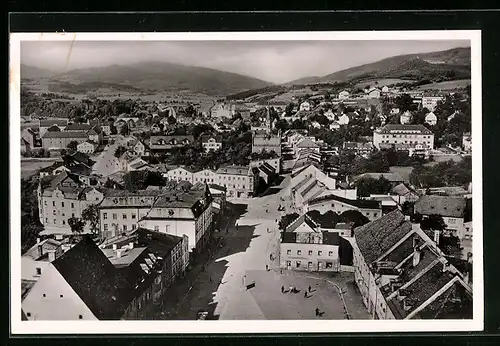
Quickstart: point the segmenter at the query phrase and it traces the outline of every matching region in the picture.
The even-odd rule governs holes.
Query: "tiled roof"
[[[381,128],[376,130],[377,133],[385,134],[398,133],[403,133],[408,132],[406,133],[428,134],[432,134],[432,132],[424,126],[422,125],[414,125],[404,124],[406,125],[398,124],[387,124]]]
[[[92,126],[88,124],[76,123],[71,123],[73,124],[68,124],[64,130],[67,131],[87,131],[91,130],[93,126]]]
[[[435,214],[447,217],[464,217],[465,210],[466,206],[466,199],[462,197],[439,196],[433,195],[424,195],[415,203],[414,208],[415,213],[418,213],[422,215],[428,215]]]
[[[83,138],[88,139],[88,135],[86,133],[82,132],[47,132],[41,137],[44,138]]]
[[[233,165],[235,166],[223,166],[219,168],[216,172],[218,174],[226,174],[239,175],[248,176],[249,174],[249,167],[247,166],[237,166]]]
[[[48,252],[50,250],[54,250],[61,249],[61,242],[58,241],[53,239],[48,238],[34,245],[28,250],[23,254],[23,256],[33,258],[31,259],[36,260],[41,257],[39,251],[41,250],[42,254],[42,256]],[[41,248],[40,250],[39,248],[40,246]],[[57,252],[56,255],[57,257]]]
[[[388,250],[408,233],[412,231],[412,227],[410,221],[405,221],[405,217],[398,209],[381,218],[359,227],[355,228],[354,235],[359,248],[366,262],[370,264]]]
[[[297,219],[293,221],[285,228],[284,232],[294,232],[298,227],[304,223],[314,230],[318,227],[318,224],[313,221],[307,214],[302,214],[302,215],[297,218]]]
[[[53,125],[49,127],[49,129],[48,127],[46,131],[49,132],[61,132],[60,126],[59,128],[57,125]]]
[[[152,252],[160,256],[164,256],[170,253],[178,243],[182,241],[182,237],[154,231],[149,229],[139,228],[133,232],[137,237],[137,243],[141,246],[145,246]]]
[[[40,120],[40,127],[49,127],[53,125],[63,126],[67,126],[68,120],[66,119],[42,119],[44,120]]]
[[[466,290],[459,282],[455,282],[452,286],[445,291],[438,297],[423,309],[416,314],[416,318],[421,319],[451,319],[449,320],[458,319],[473,319],[472,297],[471,293]]]
[[[369,200],[357,199],[353,200],[344,198],[336,195],[331,194],[309,200],[308,203],[311,206],[329,201],[336,201],[350,205],[358,208],[367,209],[381,209],[381,201]]]
[[[398,195],[400,196],[404,196],[410,193],[412,193],[416,194],[416,192],[408,187],[403,183],[402,183],[395,186],[392,191],[393,193]]]
[[[55,267],[85,304],[99,320],[119,319],[123,314],[130,302],[129,294],[131,289],[122,276],[118,274],[116,270],[103,253],[89,236],[84,236],[81,241],[53,262],[52,262]]]

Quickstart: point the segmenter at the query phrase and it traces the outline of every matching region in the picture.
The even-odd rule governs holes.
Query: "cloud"
[[[123,65],[151,61],[161,61],[212,68],[246,75],[277,83],[281,83],[300,78],[311,76],[323,76],[337,71],[401,54],[422,53],[470,46],[470,42],[465,40],[421,41],[408,40],[406,41],[75,41],[73,45],[71,41],[25,41],[21,43],[21,60],[25,64],[54,70],[60,72],[72,69],[116,64]]]

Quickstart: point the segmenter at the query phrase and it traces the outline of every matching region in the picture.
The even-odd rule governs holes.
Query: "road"
[[[216,252],[203,271],[197,276],[177,309],[175,319],[195,319],[197,310],[208,310],[212,318],[224,320],[273,319],[315,319],[315,307],[320,307],[324,315],[319,318],[334,319],[346,319],[342,302],[335,285],[321,277],[314,277],[305,273],[298,273],[291,271],[281,273],[279,269],[279,233],[276,220],[282,217],[277,208],[282,198],[290,194],[286,186],[290,179],[285,179],[282,183],[282,188],[278,193],[246,200],[231,200],[234,208],[227,232],[222,232],[225,246]],[[347,284],[349,280],[344,278],[336,283],[346,291],[345,300],[353,307],[348,309],[353,318],[368,318],[368,314],[355,290]],[[281,286],[286,287],[295,286],[302,290],[299,294],[281,293]],[[310,285],[314,291],[304,298],[304,292]],[[255,287],[247,289],[246,285],[255,283]],[[275,260],[269,259],[273,253]],[[330,281],[335,279],[328,277]]]
[[[118,159],[114,155],[116,149],[120,146],[125,146],[128,141],[126,138],[119,136],[121,137],[117,137],[114,144],[106,146],[106,147],[97,157],[93,159],[96,162],[92,168],[92,173],[95,174],[101,175],[104,177],[108,176],[116,172],[120,171],[120,167]]]

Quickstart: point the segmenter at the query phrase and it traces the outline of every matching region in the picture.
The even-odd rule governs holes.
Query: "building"
[[[419,144],[423,147],[433,149],[434,145],[434,135],[432,132],[422,125],[408,125],[388,124],[375,130],[373,134],[373,144],[379,150],[382,143],[391,144],[408,144],[413,147]]]
[[[447,260],[433,241],[416,225],[412,225],[398,209],[379,219],[354,229],[354,239],[350,239],[353,249],[353,261],[355,281],[363,298],[363,302],[374,319],[472,319],[472,290],[462,273]]]
[[[278,156],[281,156],[281,134],[279,133],[275,135],[265,131],[252,131],[252,153],[260,153],[264,150],[268,152],[274,151]]]
[[[162,152],[169,151],[173,149],[183,147],[183,146],[193,144],[194,140],[194,137],[190,135],[174,135],[170,136],[150,136],[150,143],[149,147],[152,152]]]
[[[135,139],[128,143],[129,149],[131,151],[136,155],[143,157],[148,155],[149,154],[147,145],[140,139]]]
[[[345,90],[341,91],[338,95],[338,99],[344,100],[349,98],[350,96],[350,95],[349,91]]]
[[[47,132],[48,128],[54,126],[58,127],[60,131],[63,131],[68,124],[68,119],[48,118],[50,119],[40,119],[39,122],[39,131],[40,139]]]
[[[54,235],[60,239],[73,233],[68,223],[68,219],[73,217],[81,219],[83,210],[90,205],[94,204],[98,205],[103,200],[104,196],[103,190],[85,184],[74,174],[64,171],[53,177],[48,187],[43,188],[40,183],[37,193],[38,197],[39,216],[40,222],[44,227],[44,230],[39,234],[44,235]],[[90,223],[86,223],[84,227],[84,233],[92,232]]]
[[[227,189],[227,198],[251,198],[257,189],[258,181],[258,172],[254,171],[252,167],[248,166],[237,166],[233,165],[231,166],[221,166],[215,173],[217,180],[213,182],[223,186]]]
[[[214,151],[220,150],[222,147],[222,138],[219,134],[218,136],[203,135],[202,137],[201,135],[201,140],[202,146],[205,152]]]
[[[293,148],[295,153],[295,155],[300,155],[300,153],[305,151],[310,152],[314,152],[318,154],[320,153],[320,149],[321,147],[316,141],[311,139],[312,138],[303,138],[303,139],[299,141],[295,144]]]
[[[307,101],[305,101],[301,103],[299,107],[299,111],[310,111],[311,109],[311,103]]]
[[[464,133],[462,137],[462,146],[463,150],[467,152],[471,152],[472,148],[471,141],[471,133],[469,132],[465,133]]]
[[[461,240],[465,238],[465,230],[464,219],[466,212],[466,205],[467,199],[463,197],[432,195],[425,195],[415,202],[414,209],[414,213],[422,215],[424,218],[433,215],[440,215],[446,224],[446,230]]]
[[[381,94],[381,93],[380,89],[376,88],[372,88],[367,91],[367,97],[369,98],[376,99],[380,98]]]
[[[415,202],[420,198],[420,194],[415,190],[411,187],[404,183],[397,184],[399,185],[394,186],[391,192],[397,198],[397,202],[401,205],[406,202]]]
[[[180,182],[181,181],[186,181],[192,183],[190,184],[194,184],[194,177],[195,171],[188,167],[184,166],[180,166],[171,169],[166,172],[166,174],[162,174],[167,180]]]
[[[348,125],[350,121],[349,116],[343,113],[341,116],[339,116],[337,123],[342,126],[343,125]]]
[[[101,234],[104,238],[111,238],[123,233],[127,234],[140,227],[168,234],[179,236],[187,236],[189,241],[189,252],[199,253],[205,248],[212,230],[212,198],[208,188],[201,190],[196,189],[186,190],[143,190],[132,192],[118,190],[110,191],[99,206]]]
[[[223,103],[218,103],[211,108],[210,113],[211,117],[219,119],[224,118],[232,118],[233,114],[233,108],[231,104],[222,102]]]
[[[22,132],[21,138],[25,140],[29,149],[28,151],[36,147],[37,145],[38,134],[33,129],[29,128],[25,129]]]
[[[423,96],[422,99],[422,108],[427,108],[430,112],[434,111],[438,103],[438,102],[442,102],[446,99],[442,96]]]
[[[389,92],[389,88],[386,84],[385,86],[383,86],[381,90],[383,94],[384,93],[388,93]]]
[[[250,167],[258,167],[263,164],[267,164],[271,166],[278,175],[281,171],[281,158],[277,157],[279,158],[264,159],[256,160],[252,160],[250,163]]]
[[[345,198],[332,194],[328,194],[322,196],[309,199],[304,205],[304,211],[313,211],[315,210],[321,213],[325,213],[331,211],[341,214],[343,212],[349,210],[354,210],[358,211],[365,216],[371,221],[378,219],[382,216],[382,202],[374,200],[350,199]]]
[[[401,125],[405,125],[410,123],[412,119],[412,115],[410,111],[406,110],[408,111],[406,111],[400,115],[400,123]]]
[[[433,126],[437,124],[437,117],[433,112],[429,112],[425,117],[425,123],[429,124],[429,125]]]
[[[96,149],[97,149],[98,145],[97,143],[91,140],[87,140],[87,141],[80,143],[77,146],[77,151],[87,154],[91,154],[95,153]]]
[[[281,235],[280,244],[280,267],[288,270],[311,271],[327,271],[331,272],[340,270],[339,251],[340,238],[338,232],[331,232],[321,231],[321,227],[307,215],[303,214],[287,226]]]
[[[352,142],[344,142],[343,145],[343,149],[349,151],[353,151],[356,155],[360,155],[364,156],[368,155],[372,152],[373,152],[374,148],[372,143]]]
[[[75,142],[78,144],[89,140],[89,136],[84,132],[50,132],[46,131],[42,137],[42,147],[47,150],[66,149],[71,142]]]
[[[87,134],[90,140],[91,140],[97,143],[101,143],[102,139],[102,131],[99,126],[81,123],[70,123],[64,128],[63,132],[82,132]]]

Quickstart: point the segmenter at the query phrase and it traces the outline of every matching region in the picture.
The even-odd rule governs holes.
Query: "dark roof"
[[[371,172],[367,173],[361,174],[355,177],[354,177],[353,181],[356,181],[360,179],[367,178],[377,179],[378,180],[381,176],[390,182],[398,183],[404,181],[403,177],[398,173],[389,172],[381,173],[372,173]]]
[[[298,227],[304,223],[313,229],[315,229],[319,226],[306,214],[303,214],[293,221],[285,228],[284,232],[294,232]]]
[[[215,136],[209,135],[203,135],[199,138],[201,138],[201,142],[204,143],[208,142],[208,140],[212,138],[215,139],[216,142],[221,143],[222,143],[222,136],[218,135],[213,135]]]
[[[49,129],[48,127],[46,131],[49,132],[61,132],[60,126],[59,128],[57,125],[53,125],[49,127]]]
[[[324,231],[323,234],[323,244],[330,245],[340,245],[340,237],[338,233],[339,232],[332,232]]]
[[[399,132],[408,132],[408,133],[412,132],[420,134],[432,134],[432,132],[424,126],[422,125],[414,125],[404,124],[406,125],[398,124],[387,124],[381,128],[376,130],[377,133],[386,134],[394,133]]]
[[[143,228],[139,228],[133,233],[137,235],[137,243],[141,246],[145,246],[152,252],[159,256],[163,257],[171,252],[178,243],[182,241],[182,237],[177,236],[159,232],[148,229]]]
[[[78,123],[71,123],[73,124],[68,124],[64,130],[67,131],[87,131],[91,130],[93,126],[88,124]]]
[[[431,195],[423,195],[419,200],[415,202],[414,209],[415,213],[418,213],[422,215],[428,215],[435,214],[447,217],[464,217],[466,206],[466,198],[460,197],[443,196]]]
[[[88,139],[88,135],[86,133],[82,132],[47,132],[41,137],[44,138],[83,138]]]
[[[268,176],[274,174],[275,172],[273,168],[272,167],[270,168],[267,166],[263,164],[259,166],[258,169]]]
[[[66,126],[68,122],[68,120],[66,119],[43,119],[45,120],[40,120],[40,127],[49,127],[53,125],[64,126]]]
[[[119,319],[123,314],[130,302],[129,293],[131,289],[125,280],[117,271],[104,254],[89,236],[83,236],[82,240],[56,260],[52,262],[55,267],[86,305],[99,320]]]
[[[89,156],[83,153],[79,152],[76,152],[72,155],[71,156],[73,160],[84,164],[90,167],[91,166],[95,163],[91,160]]]
[[[331,194],[331,195],[322,196],[320,197],[309,200],[308,203],[311,206],[320,203],[328,201],[332,201],[332,200],[351,205],[358,208],[367,209],[381,209],[381,201],[358,199],[354,200],[348,199]]]
[[[396,210],[374,221],[354,229],[354,235],[359,248],[367,264],[369,264],[378,258],[400,240],[408,233],[412,231],[412,226],[410,222],[405,220],[405,216],[398,210]]]

